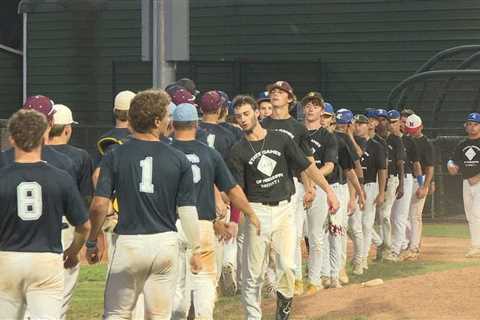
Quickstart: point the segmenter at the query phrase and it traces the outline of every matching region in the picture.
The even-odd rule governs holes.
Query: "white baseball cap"
[[[130,108],[130,104],[132,100],[135,96],[136,95],[134,92],[127,90],[119,92],[115,97],[114,104],[114,109],[119,110],[128,111]]]
[[[55,112],[53,116],[53,121],[54,125],[66,125],[77,124],[79,123],[73,120],[73,116],[71,110],[66,106],[62,104],[57,104],[52,107],[55,111]]]
[[[414,133],[419,129],[422,124],[422,120],[418,115],[414,114],[409,116],[408,117],[406,120],[405,129],[408,133]]]

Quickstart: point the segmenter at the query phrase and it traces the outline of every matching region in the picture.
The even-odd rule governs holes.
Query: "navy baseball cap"
[[[259,103],[265,101],[270,101],[269,92],[267,91],[263,91],[259,93],[256,99],[256,102]]]
[[[380,118],[382,117],[386,119],[388,119],[388,112],[384,109],[377,109],[375,112],[375,116],[376,118]]]
[[[342,108],[343,109],[339,109],[336,114],[336,123],[339,124],[349,124],[352,122],[353,118],[353,114],[350,110]]]
[[[183,103],[181,104],[176,106],[174,110],[172,115],[173,121],[178,122],[198,121],[198,114],[197,110],[195,106],[189,103]]]
[[[372,118],[376,117],[376,109],[374,108],[366,108],[365,111],[365,116],[368,118]]]
[[[334,109],[332,104],[328,102],[325,102],[324,105],[324,109],[323,114],[327,114],[333,116],[335,113]]]
[[[323,98],[321,94],[321,93],[313,91],[308,93],[304,96],[301,101],[301,103],[304,107],[309,101],[313,100],[316,100],[319,104],[323,103]]]
[[[226,92],[220,90],[216,90],[217,93],[221,96],[222,100],[222,107],[227,108],[230,106],[231,102],[230,98]]]
[[[53,120],[53,115],[55,112],[54,106],[54,102],[48,97],[41,95],[34,95],[36,96],[31,96],[27,98],[22,108],[25,109],[34,110],[41,113],[46,116],[47,120]]]
[[[387,116],[389,120],[396,120],[400,119],[400,118],[401,115],[399,111],[395,110],[391,110],[387,112]]]
[[[473,122],[480,123],[480,113],[474,112],[475,113],[470,113],[467,117],[466,121],[467,121]]]

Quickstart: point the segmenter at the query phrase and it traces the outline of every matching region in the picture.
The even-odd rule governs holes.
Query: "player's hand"
[[[358,196],[358,205],[361,211],[362,210],[363,210],[365,206],[366,202],[365,194],[363,192],[359,195]]]
[[[225,233],[226,231],[227,236],[226,240],[234,239],[237,237],[238,233],[238,224],[235,222],[230,222],[226,224],[226,228]]]
[[[303,204],[305,209],[309,209],[312,205],[313,202],[315,198],[315,189],[311,188],[313,189],[306,191],[304,195]]]
[[[374,202],[376,206],[379,206],[383,204],[385,200],[385,194],[382,192],[378,194]]]
[[[424,186],[420,187],[416,190],[416,196],[418,199],[422,199],[426,197],[428,193],[428,187]]]
[[[459,172],[459,166],[458,166],[452,162],[454,161],[450,161],[447,163],[447,167],[449,174],[453,175],[457,175]]]
[[[401,185],[399,184],[396,190],[396,199],[401,199],[403,197],[404,193],[404,189],[403,185]]]
[[[95,247],[89,248],[87,246],[86,251],[86,258],[88,263],[91,264],[95,264],[101,261],[103,254],[103,250],[99,246],[97,241],[97,245]]]
[[[250,223],[254,226],[256,230],[257,236],[260,236],[261,232],[261,225],[259,220],[257,216],[255,215],[248,217]]]
[[[222,219],[227,215],[229,208],[229,206],[223,201],[216,201],[216,214],[217,218]]]
[[[63,258],[64,264],[64,268],[69,269],[74,267],[78,265],[79,263],[79,254],[74,252],[73,251],[71,247],[69,247],[64,251]]]
[[[215,234],[216,234],[219,240],[224,240],[228,236],[226,232],[226,224],[224,221],[220,220],[216,220],[213,225]]]
[[[348,203],[347,211],[347,215],[350,216],[354,213],[357,207],[357,205],[355,201],[355,199],[350,199]]]
[[[480,176],[478,175],[472,177],[467,179],[470,186],[473,186],[480,182]]]
[[[202,265],[200,257],[200,253],[195,253],[197,254],[193,254],[190,259],[190,265],[191,271],[194,275],[195,274],[199,273],[202,269]]]
[[[331,191],[327,193],[327,202],[329,210],[329,211],[331,214],[335,214],[338,210],[340,206],[339,202],[334,192],[332,191]]]

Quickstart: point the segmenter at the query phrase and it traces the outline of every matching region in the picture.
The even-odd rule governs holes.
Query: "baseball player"
[[[396,110],[391,110],[387,112],[382,109],[376,111],[379,124],[376,129],[378,135],[385,139],[388,150],[388,175],[385,193],[385,200],[382,204],[378,206],[378,212],[380,224],[380,233],[382,241],[381,247],[377,247],[377,256],[381,259],[390,254],[392,241],[391,238],[391,214],[394,201],[401,198],[404,193],[404,162],[406,157],[403,143],[400,134],[400,113]]]
[[[217,217],[216,212],[213,185],[217,186],[220,191],[225,192],[236,206],[249,217],[249,220],[259,228],[258,221],[248,202],[242,190],[236,183],[220,154],[211,148],[195,139],[198,116],[196,108],[190,104],[180,104],[175,110],[173,116],[173,124],[175,131],[175,136],[171,145],[184,153],[191,162],[192,166],[197,202],[197,210],[199,214],[200,248],[203,270],[196,274],[190,274],[185,261],[189,254],[186,249],[186,242],[184,238],[181,224],[177,222],[180,239],[180,274],[177,284],[174,319],[185,319],[190,306],[190,289],[193,295],[195,318],[200,319],[213,319],[214,304],[216,299],[216,284],[217,272],[215,236],[223,236],[225,226],[225,222]]]
[[[268,117],[272,117],[273,108],[271,103],[270,100],[269,92],[267,91],[263,91],[258,94],[256,101],[259,107],[259,114],[260,112],[259,120],[262,120]]]
[[[417,115],[413,114],[407,118],[405,130],[412,136],[418,150],[422,172],[422,175],[416,177],[414,184],[415,193],[412,197],[409,211],[410,231],[407,237],[409,242],[408,252],[404,259],[415,260],[418,258],[420,251],[420,246],[422,230],[422,214],[425,201],[427,195],[431,189],[431,185],[433,180],[435,156],[433,146],[423,134],[423,126],[421,118]]]
[[[262,120],[262,126],[267,129],[282,132],[290,137],[300,148],[311,162],[314,163],[311,149],[306,140],[307,131],[304,125],[292,117],[289,112],[291,106],[296,99],[292,88],[288,82],[284,81],[277,81],[267,87],[273,109],[272,115]],[[294,170],[290,173],[294,176],[295,194],[293,198],[295,214],[296,229],[295,260],[296,269],[295,270],[295,294],[298,295],[303,293],[301,244],[304,237],[303,236],[305,216],[305,212],[304,208],[310,206],[315,196],[315,191],[311,183],[304,173],[299,173]]]
[[[480,258],[480,113],[475,112],[469,114],[466,119],[465,128],[468,137],[457,145],[451,159],[447,165],[449,173],[453,175],[462,174],[463,180],[463,195],[465,212],[469,227],[471,240],[471,249],[466,253],[465,257],[470,258]]]
[[[363,152],[361,159],[362,168],[364,171],[364,188],[366,196],[366,200],[364,208],[356,208],[353,213],[349,218],[349,222],[353,244],[353,273],[357,275],[363,274],[366,265],[368,267],[368,257],[371,243],[373,227],[375,219],[375,210],[377,203],[381,204],[384,198],[387,175],[386,158],[386,154],[384,148],[376,141],[369,136],[369,121],[366,116],[359,114],[355,116],[355,135],[356,140]]]
[[[109,209],[110,201],[114,191],[119,203],[119,219],[114,231],[116,235],[115,249],[109,268],[105,292],[104,313],[105,319],[130,319],[139,295],[143,292],[145,304],[145,318],[170,319],[178,271],[178,237],[175,224],[178,216],[181,220],[183,232],[192,251],[191,268],[193,273],[201,271],[199,234],[192,166],[185,154],[164,143],[159,141],[168,125],[167,107],[170,101],[168,94],[163,91],[149,90],[138,93],[131,102],[127,119],[133,131],[133,137],[123,144],[113,149],[103,157],[100,167],[100,174],[90,211],[92,227],[87,244],[87,258],[90,263],[98,262],[102,255],[97,246],[96,240]]]
[[[2,213],[0,218],[0,306],[2,317],[6,319],[23,319],[26,308],[31,319],[60,319],[64,294],[64,268],[72,268],[78,266],[79,260],[78,254],[84,243],[90,228],[87,211],[72,177],[64,171],[56,168],[42,160],[42,143],[48,136],[48,124],[46,118],[36,111],[20,110],[8,120],[8,131],[15,155],[14,162],[0,169],[0,201],[2,205]],[[63,251],[61,240],[62,218],[63,214],[75,228],[75,235],[70,245]]]
[[[276,319],[288,319],[294,294],[294,258],[295,230],[294,211],[292,207],[292,196],[294,192],[294,186],[291,171],[292,167],[306,172],[311,179],[326,192],[328,206],[335,212],[338,208],[338,202],[332,189],[318,170],[315,165],[311,163],[293,140],[283,133],[271,130],[265,130],[258,122],[259,112],[255,100],[248,96],[237,96],[233,102],[236,118],[246,136],[232,148],[228,163],[234,176],[243,188],[251,205],[258,217],[262,226],[261,235],[257,234],[256,230],[251,223],[247,223],[244,274],[242,295],[246,313],[248,319],[261,319],[262,315],[260,305],[262,283],[268,261],[268,254],[271,247],[275,251],[275,257],[277,300],[277,312]]]
[[[231,101],[228,95],[228,94],[223,91],[217,89],[217,93],[221,96],[222,100],[221,110],[217,124],[221,126],[230,131],[233,135],[236,141],[240,140],[243,136],[243,133],[241,129],[237,126],[227,121],[227,117],[228,117],[230,112],[229,110],[232,102]]]

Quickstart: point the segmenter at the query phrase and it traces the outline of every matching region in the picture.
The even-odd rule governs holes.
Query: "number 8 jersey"
[[[114,192],[119,204],[119,221],[113,232],[119,234],[150,234],[171,231],[176,231],[175,222],[177,218],[176,207],[189,206],[195,206],[196,203],[191,165],[184,153],[160,141],[145,141],[132,138],[122,145],[118,146],[107,153],[103,158],[100,165],[100,175],[95,192],[95,196],[110,198]]]
[[[84,203],[72,177],[64,171],[56,168],[42,161],[34,163],[13,163],[0,170],[0,251],[31,252],[43,252],[62,253],[61,238],[62,218],[63,214],[74,227],[87,222],[88,214]]]

